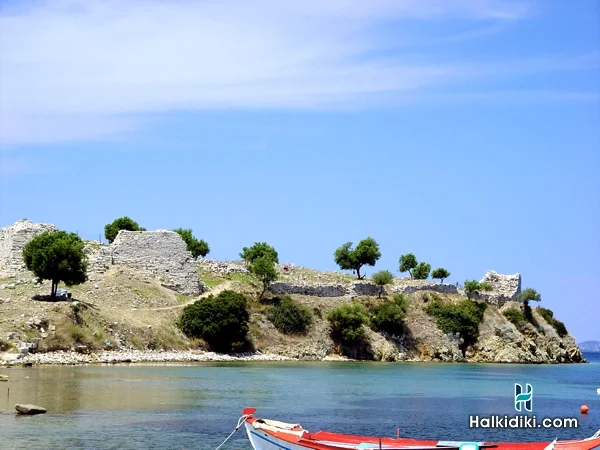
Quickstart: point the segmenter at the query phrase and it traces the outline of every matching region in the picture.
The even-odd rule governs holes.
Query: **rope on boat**
[[[229,435],[215,450],[219,450],[238,430],[249,416],[250,415],[242,415],[239,419],[236,427],[235,428]]]

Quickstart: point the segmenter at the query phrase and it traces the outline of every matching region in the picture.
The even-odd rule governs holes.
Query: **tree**
[[[470,301],[473,295],[482,291],[489,291],[493,290],[492,284],[485,282],[481,283],[475,280],[471,280],[469,281],[465,281],[464,286],[465,293]]]
[[[240,253],[240,257],[248,264],[252,263],[257,259],[265,256],[269,258],[274,264],[279,262],[278,255],[277,251],[273,247],[269,245],[265,242],[255,242],[252,247],[244,247],[242,252]]]
[[[84,252],[84,242],[74,233],[68,233],[64,231],[46,231],[33,239],[24,246],[22,252],[24,262],[28,270],[32,271],[38,278],[51,280],[51,297],[55,299],[58,285],[62,280],[68,287],[87,281],[87,258]]]
[[[369,237],[362,240],[357,244],[356,249],[352,249],[352,242],[348,242],[343,245],[334,252],[334,260],[341,270],[356,270],[358,280],[365,277],[360,275],[360,269],[365,265],[375,266],[376,262],[381,256],[378,243],[373,238]]]
[[[444,280],[445,279],[451,276],[450,272],[443,268],[438,268],[433,271],[431,275],[432,279],[439,279],[442,284]]]
[[[266,254],[257,258],[253,260],[249,267],[249,271],[257,277],[262,282],[263,286],[263,290],[260,295],[261,300],[262,299],[270,283],[276,280],[278,275],[275,266],[275,262],[270,254]]]
[[[196,258],[199,256],[205,257],[210,251],[209,245],[203,240],[199,240],[192,235],[192,229],[185,229],[179,228],[173,231],[179,234],[187,245],[187,250],[191,252],[194,258]]]
[[[216,297],[212,294],[185,307],[177,323],[178,327],[189,337],[203,338],[216,352],[228,352],[241,347],[246,341],[249,317],[245,295],[229,290],[225,290]]]
[[[377,272],[372,275],[372,280],[376,285],[380,287],[380,290],[378,296],[380,298],[384,291],[385,286],[393,281],[393,275],[390,271],[386,270],[381,271]]]
[[[416,268],[418,264],[415,255],[411,253],[405,255],[401,255],[399,262],[400,265],[399,270],[401,273],[405,272],[409,272],[411,278],[414,278],[412,270]]]
[[[126,216],[119,218],[115,219],[112,223],[105,225],[105,237],[109,243],[112,243],[120,230],[135,231],[146,231],[146,228],[140,227],[138,223]]]
[[[431,268],[430,264],[424,263],[425,262],[420,262],[413,270],[413,275],[414,279],[424,280],[428,278]]]
[[[541,296],[535,289],[531,288],[527,288],[520,294],[520,298],[523,302],[523,306],[524,314],[528,321],[533,323],[534,320],[529,302],[532,301],[541,301]]]

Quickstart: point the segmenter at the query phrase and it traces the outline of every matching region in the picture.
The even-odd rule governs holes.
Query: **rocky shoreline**
[[[104,351],[96,353],[83,353],[62,351],[30,354],[22,358],[17,358],[17,354],[0,354],[0,366],[43,365],[74,365],[97,364],[138,363],[167,363],[172,362],[176,363],[195,362],[250,362],[299,361],[301,360],[276,354],[250,353],[231,355],[200,351],[152,351],[128,350],[126,351]],[[352,361],[344,357],[325,357],[320,361]]]

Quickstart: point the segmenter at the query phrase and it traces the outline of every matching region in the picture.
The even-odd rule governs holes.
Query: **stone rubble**
[[[244,265],[244,263],[240,261],[218,261],[213,259],[207,258],[199,258],[196,262],[197,266],[201,269],[212,274],[216,274],[221,276],[226,275],[229,273],[248,273],[248,271]]]

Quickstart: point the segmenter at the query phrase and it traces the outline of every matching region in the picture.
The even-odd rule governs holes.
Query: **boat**
[[[511,442],[471,442],[428,440],[419,440],[407,438],[370,437],[335,433],[324,431],[312,433],[298,425],[273,420],[254,417],[256,408],[245,408],[238,424],[238,428],[243,423],[249,440],[254,450],[407,450],[484,450],[488,449],[505,450],[585,450],[600,449],[600,430],[590,437],[585,439],[579,440],[521,443]]]
[[[599,389],[598,387],[597,392],[600,396],[600,388]]]

